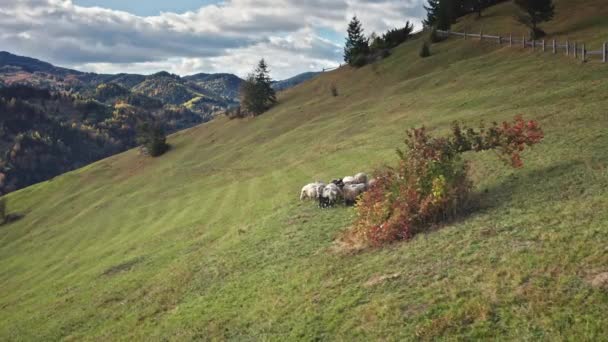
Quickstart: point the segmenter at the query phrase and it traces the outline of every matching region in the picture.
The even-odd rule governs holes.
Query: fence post
[[[512,39],[512,35],[510,32],[509,39],[509,46],[512,47],[513,40]]]
[[[480,31],[480,41],[484,40],[483,39],[483,31]]]
[[[499,45],[502,45],[502,37],[500,36],[499,35],[498,40]]]
[[[525,50],[526,47],[526,40],[525,36],[522,36],[522,45]]]
[[[608,44],[606,43],[604,43],[603,46],[603,63],[607,63],[608,61]]]
[[[556,54],[556,41],[554,38],[552,42],[553,54]]]
[[[569,56],[570,45],[568,39],[566,42],[566,56]]]
[[[546,43],[544,39],[542,41],[542,51],[545,52],[546,50]]]
[[[534,51],[536,48],[536,41],[534,38],[532,41],[532,47]]]
[[[587,61],[586,60],[586,50],[584,42],[582,45],[582,53],[581,51],[582,56],[582,58],[581,56],[583,62]]]
[[[578,58],[577,53],[577,43],[575,40],[574,45],[574,58],[576,59]]]

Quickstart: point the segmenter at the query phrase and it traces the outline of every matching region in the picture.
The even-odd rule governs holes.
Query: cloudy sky
[[[418,29],[423,15],[422,0],[0,0],[0,50],[45,60],[57,65],[88,71],[107,73],[130,72],[147,74],[163,70],[182,75],[204,72],[228,72],[243,76],[249,72],[260,58],[265,57],[271,66],[273,78],[282,79],[307,71],[315,71],[341,63],[345,31],[349,19],[355,14],[361,19],[367,34],[401,26],[409,19]]]

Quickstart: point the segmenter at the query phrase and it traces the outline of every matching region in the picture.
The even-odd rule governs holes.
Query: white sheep
[[[363,173],[359,173],[354,176],[355,181],[353,182],[356,184],[365,184],[368,182],[368,178],[367,174]]]
[[[355,177],[351,176],[345,176],[342,180],[342,181],[345,185],[350,184],[355,184],[356,182],[356,181]]]
[[[304,186],[301,191],[300,200],[309,199],[318,199],[321,195],[325,186],[325,184],[321,182],[314,182],[316,183],[311,183]]]
[[[330,183],[324,187],[321,197],[319,197],[319,206],[323,208],[333,206],[342,196],[342,190],[336,184]]]
[[[366,191],[367,191],[367,184],[349,184],[344,186],[343,191],[343,196],[346,205],[351,205],[355,204],[359,196],[360,195]]]
[[[368,185],[368,189],[373,187],[376,183],[377,185],[377,179],[375,178],[373,178],[369,180],[367,184]]]

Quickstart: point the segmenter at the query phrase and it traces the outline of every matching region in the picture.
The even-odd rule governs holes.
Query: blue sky
[[[272,78],[283,79],[301,73],[336,66],[341,63],[345,31],[349,20],[355,15],[360,18],[367,34],[380,33],[390,28],[402,27],[408,19],[419,29],[424,12],[422,5],[424,0],[168,0],[13,0],[7,2],[0,0],[0,49],[50,62],[56,65],[100,73],[118,73],[123,72],[149,74],[163,70],[182,75],[198,73],[228,72],[243,76],[250,72],[262,57],[270,64]]]
[[[158,15],[162,12],[169,12],[182,13],[188,11],[194,11],[205,5],[220,3],[222,1],[212,0],[73,0],[74,4],[90,7],[92,6],[96,6],[124,11],[141,16],[153,16]]]

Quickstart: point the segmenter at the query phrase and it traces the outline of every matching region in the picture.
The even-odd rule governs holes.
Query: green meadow
[[[10,212],[24,214],[24,218],[0,227],[0,341],[98,340],[345,340],[603,340],[608,336],[608,289],[591,285],[597,276],[608,271],[608,63],[576,61],[569,57],[453,38],[431,46],[432,57],[420,59],[421,37],[399,46],[389,58],[358,70],[342,67],[280,94],[278,106],[258,118],[238,120],[220,119],[170,136],[171,151],[157,159],[148,158],[132,150],[6,196]],[[407,242],[348,254],[336,247],[335,240],[351,223],[355,213],[349,206],[320,211],[315,203],[298,201],[301,186],[318,179],[327,181],[394,162],[407,129],[424,125],[437,135],[446,134],[454,119],[470,124],[508,120],[519,114],[542,123],[546,140],[523,154],[524,168],[516,170],[507,167],[491,152],[467,155],[482,204],[473,213]],[[608,8],[602,0],[578,1],[558,0],[556,20],[543,26],[551,37],[577,39],[599,46],[608,36]],[[482,19],[465,18],[457,25],[494,34],[525,31],[511,19],[511,3],[491,8]],[[330,90],[334,83],[340,96],[333,97]]]

